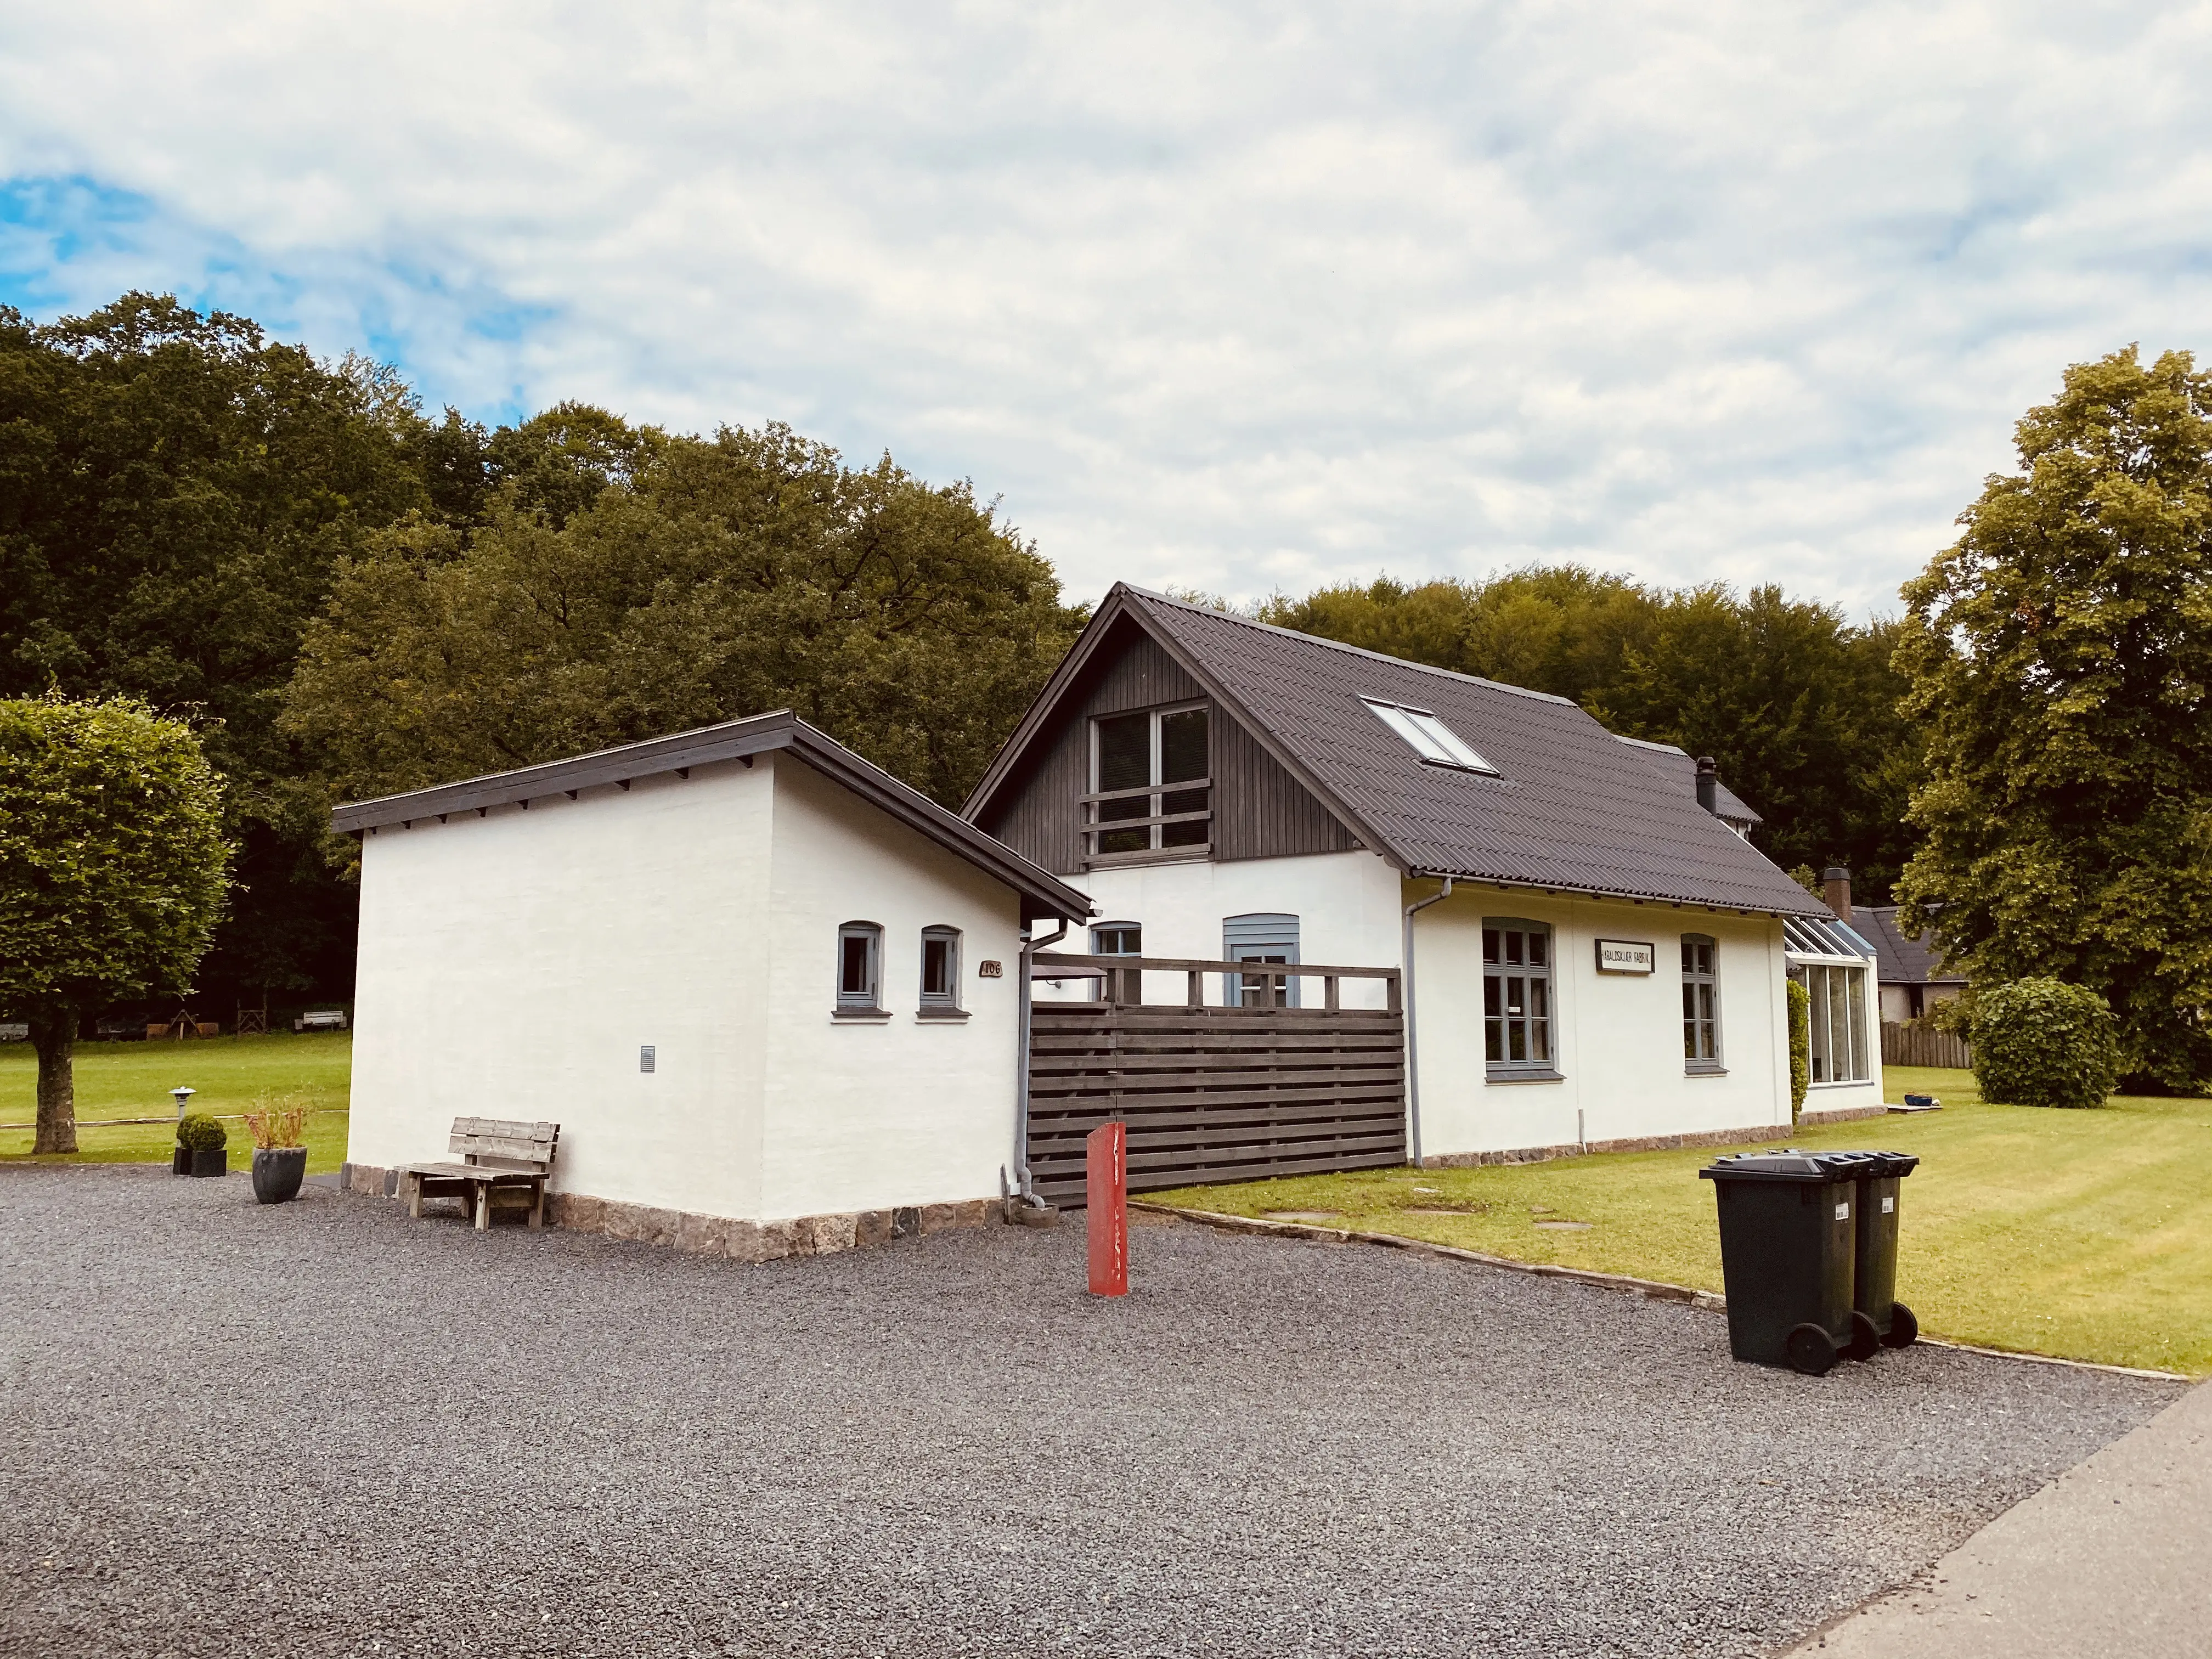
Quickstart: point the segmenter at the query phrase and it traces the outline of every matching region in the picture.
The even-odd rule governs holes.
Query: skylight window
[[[1406,741],[1424,761],[1435,765],[1495,775],[1498,771],[1431,711],[1363,698],[1370,710]]]

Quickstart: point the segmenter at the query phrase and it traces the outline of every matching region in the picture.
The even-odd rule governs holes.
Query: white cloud
[[[46,310],[96,302],[128,283],[221,298],[331,350],[366,343],[398,358],[430,395],[483,413],[578,395],[680,428],[781,417],[863,458],[884,447],[926,477],[972,476],[1091,594],[1117,577],[1250,592],[1374,574],[1475,573],[1532,558],[1577,557],[1668,580],[1765,580],[1876,609],[1937,544],[2064,364],[2126,343],[2194,346],[2212,294],[2212,118],[2198,92],[2212,59],[2212,9],[2112,7],[1544,3],[1249,8],[297,5],[80,3],[0,20],[0,168],[46,205],[0,228],[0,262]],[[77,198],[99,233],[57,240],[53,223]]]

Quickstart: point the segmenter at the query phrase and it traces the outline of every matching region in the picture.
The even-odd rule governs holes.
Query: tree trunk
[[[78,1018],[73,1007],[34,1016],[30,1021],[30,1035],[38,1056],[37,1105],[33,1153],[74,1153],[78,1150],[74,1111],[73,1054]]]

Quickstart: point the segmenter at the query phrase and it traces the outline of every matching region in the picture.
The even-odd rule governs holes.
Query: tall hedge
[[[2039,976],[1977,989],[1972,1028],[1972,1066],[1984,1100],[1993,1103],[2066,1108],[2099,1107],[2112,1091],[2120,1063],[2116,1018],[2104,1000],[2092,990]]]
[[[1809,992],[1804,985],[1793,979],[1786,981],[1786,995],[1789,1030],[1792,1123],[1799,1120],[1809,1086]]]

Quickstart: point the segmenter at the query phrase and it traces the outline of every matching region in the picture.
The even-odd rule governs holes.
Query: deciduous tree
[[[186,989],[214,932],[226,891],[228,848],[222,834],[222,786],[191,729],[128,699],[82,703],[53,698],[0,701],[0,1005],[27,1018],[39,1062],[34,1152],[76,1152],[72,1059],[79,1019],[112,999]]]
[[[2021,471],[1993,477],[1960,520],[1962,536],[1904,590],[1910,607],[1896,659],[1911,683],[1907,708],[1928,732],[1929,775],[1910,809],[1924,841],[1902,881],[1905,927],[1935,927],[1949,962],[1981,986],[2047,976],[2098,992],[2118,1016],[2124,1070],[2171,1089],[2196,1089],[2212,1080],[2212,382],[2185,352],[2168,352],[2147,367],[2134,347],[2069,370],[2057,399],[2027,412],[2015,428]]]

